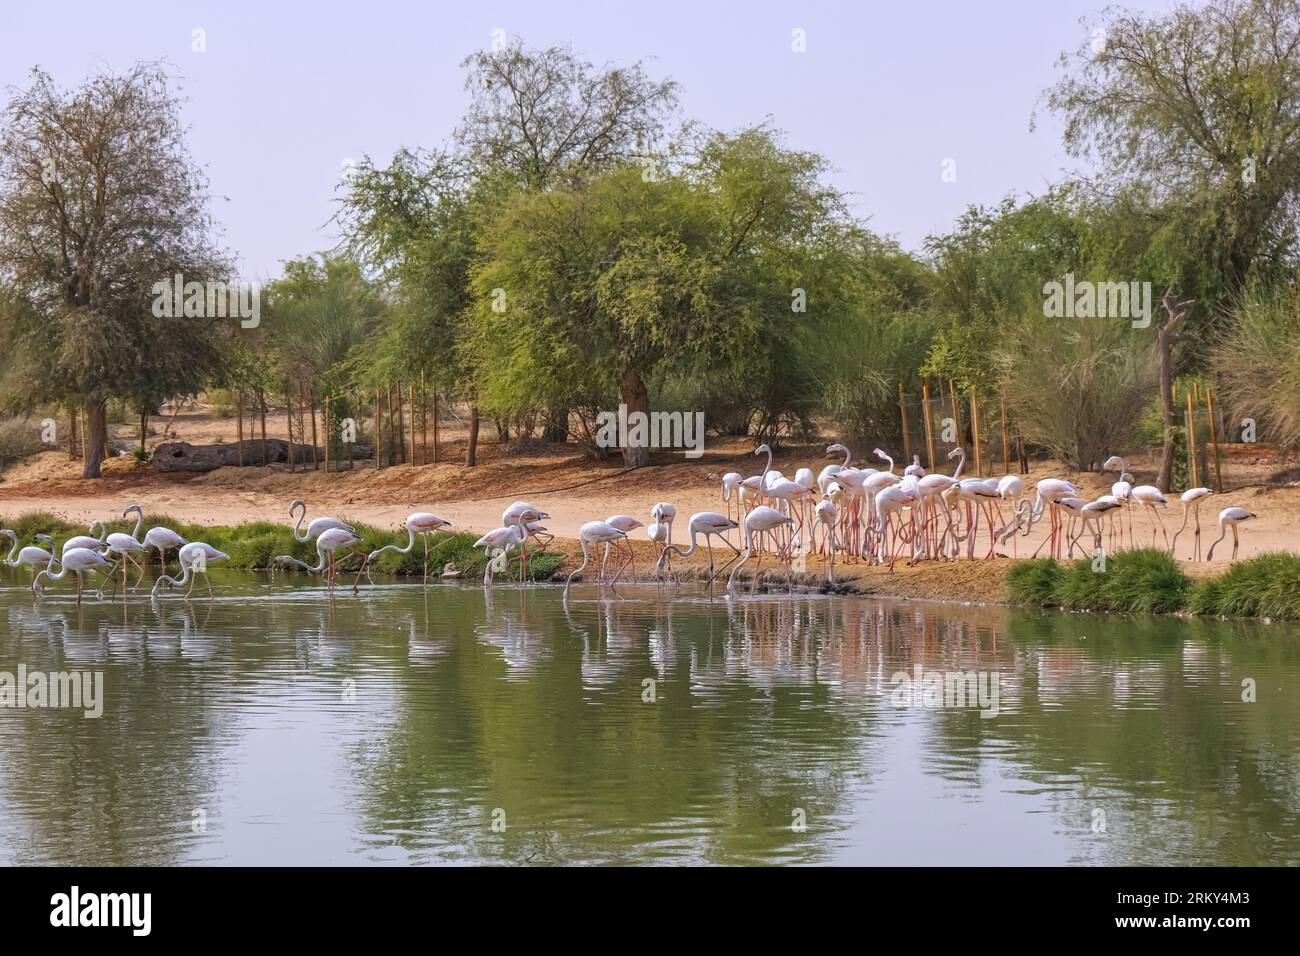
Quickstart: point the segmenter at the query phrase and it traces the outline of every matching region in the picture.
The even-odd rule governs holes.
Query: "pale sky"
[[[28,69],[39,64],[68,87],[98,68],[124,69],[137,60],[166,60],[181,80],[192,153],[210,175],[216,217],[246,279],[274,278],[285,259],[332,247],[337,237],[329,223],[343,164],[366,155],[383,162],[399,148],[446,144],[466,104],[460,61],[474,50],[487,48],[497,27],[533,46],[568,44],[594,63],[645,61],[651,75],[679,81],[683,115],[727,131],[770,118],[791,147],[819,151],[835,166],[834,183],[852,194],[856,212],[915,251],[928,233],[947,231],[967,204],[993,204],[1009,193],[1037,193],[1075,166],[1060,147],[1060,124],[1041,109],[1040,94],[1059,74],[1054,61],[1089,35],[1079,18],[1094,18],[1106,4],[1095,0],[929,0],[925,2],[608,2],[457,2],[298,0],[43,0],[33,3],[9,1],[0,16],[0,87],[26,84]],[[1175,4],[1138,1],[1129,7],[1163,14]],[[791,52],[792,30],[805,30],[807,52]],[[955,159],[956,181],[941,180],[943,160]],[[193,52],[195,29],[204,31],[207,52]],[[1030,133],[1030,115],[1039,107],[1039,126]]]

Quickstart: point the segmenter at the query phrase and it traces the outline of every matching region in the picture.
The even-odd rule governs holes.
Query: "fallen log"
[[[263,443],[259,438],[241,442],[195,445],[185,442],[164,442],[155,447],[150,459],[155,469],[161,472],[208,472],[223,467],[238,467],[241,463],[240,446],[243,445],[242,463],[246,467],[258,467],[262,465]],[[267,464],[287,463],[289,459],[289,443],[285,440],[269,438],[265,440]],[[303,461],[314,452],[322,455],[321,449],[306,445],[293,443],[295,461]],[[369,445],[351,444],[350,448],[352,460],[364,460],[372,457],[372,451]]]

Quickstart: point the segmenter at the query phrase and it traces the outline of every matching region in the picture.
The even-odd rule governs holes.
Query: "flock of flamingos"
[[[1170,502],[1155,485],[1135,485],[1123,458],[1111,457],[1103,467],[1120,475],[1108,494],[1084,502],[1074,484],[1054,477],[1037,481],[1032,501],[1021,477],[961,478],[967,455],[959,446],[947,457],[957,460],[953,474],[927,473],[917,457],[898,475],[893,459],[878,448],[872,452],[888,468],[853,468],[851,451],[841,443],[827,446],[826,457],[843,456],[843,463],[826,465],[816,477],[809,468],[800,468],[792,481],[772,467],[772,450],[764,443],[754,453],[767,456],[763,472],[746,478],[733,471],[722,476],[722,497],[728,513],[697,512],[688,519],[689,548],[672,544],[672,528],[678,512],[671,503],[659,502],[649,510],[650,525],[625,514],[587,522],[578,530],[583,560],[566,578],[564,594],[602,548],[598,581],[613,586],[635,559],[628,535],[639,527],[661,548],[655,576],[662,581],[674,556],[689,557],[703,544],[709,555],[708,584],[730,568],[726,591],[734,593],[738,573],[756,555],[754,587],[765,552],[784,562],[788,587],[796,555],[826,554],[828,583],[834,584],[834,558],[887,565],[890,574],[902,553],[909,552],[908,564],[930,559],[955,560],[964,545],[967,559],[975,558],[981,531],[988,536],[984,557],[994,557],[996,545],[1024,534],[1046,515],[1051,529],[1033,556],[1047,546],[1050,556],[1071,558],[1086,534],[1095,554],[1106,535],[1111,549],[1124,546],[1126,516],[1129,547],[1136,545],[1132,514],[1137,506],[1150,512],[1153,548],[1158,526],[1171,553],[1190,522],[1195,523],[1190,558],[1201,560],[1200,503],[1214,492],[1201,486],[1182,493],[1183,521],[1171,544],[1161,512]],[[125,588],[128,563],[138,568],[137,589],[146,571],[136,557],[157,549],[163,569],[151,591],[189,584],[188,596],[209,563],[229,556],[202,541],[187,541],[168,527],[153,527],[140,537],[144,514],[137,504],[122,512],[138,516],[133,532],[108,534],[105,522],[92,523],[89,534],[72,537],[59,549],[48,535],[35,536],[43,545],[22,546],[13,530],[0,529],[14,543],[5,563],[31,569],[33,594],[43,594],[44,583],[75,575],[80,602],[86,571],[96,571],[115,587],[119,566]],[[317,517],[303,529],[307,506],[299,499],[288,508],[298,542],[314,541],[319,561],[315,566],[283,554],[273,563],[323,575],[328,588],[334,588],[341,562],[355,556],[363,558],[352,589],[373,560],[385,552],[411,553],[418,534],[424,545],[424,580],[429,576],[429,535],[452,528],[450,522],[430,512],[416,512],[406,518],[407,541],[364,554],[354,548],[361,540],[353,527],[334,517]],[[517,501],[503,512],[502,525],[475,541],[489,556],[483,582],[485,586],[516,562],[520,587],[527,583],[528,544],[535,541],[534,558],[553,539],[542,523],[549,515],[526,501]],[[1231,529],[1234,560],[1238,550],[1238,525],[1257,516],[1237,506],[1219,512],[1220,537],[1208,548],[1207,561]],[[177,550],[180,577],[165,574],[170,550]],[[730,550],[727,561],[715,567],[714,539]],[[605,580],[612,548],[619,549],[618,568]],[[731,540],[731,531],[739,531],[739,546]]]

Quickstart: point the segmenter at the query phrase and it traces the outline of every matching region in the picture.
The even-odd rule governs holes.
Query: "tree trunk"
[[[569,407],[551,409],[547,411],[545,427],[543,433],[543,439],[548,442],[563,443],[568,439],[568,423],[570,411]]]
[[[87,427],[85,431],[83,478],[88,479],[99,478],[102,474],[102,463],[106,455],[107,434],[106,403],[101,401],[91,404],[87,410]]]
[[[470,402],[470,411],[469,434],[465,467],[476,467],[476,455],[479,427],[479,414],[476,402]]]
[[[498,438],[498,442],[503,445],[508,443],[510,439],[509,423],[501,417],[496,417],[495,422]]]
[[[142,405],[141,409],[140,424],[140,456],[142,460],[146,452],[147,428],[150,414],[148,405]]]
[[[620,386],[620,399],[626,405],[629,421],[634,412],[646,413],[648,423],[649,409],[648,392],[636,368],[630,365],[625,369]],[[622,449],[625,468],[636,468],[648,466],[651,462],[648,428],[641,434],[646,440],[639,447],[629,447],[625,444]],[[623,434],[622,439],[626,443],[628,436]]]

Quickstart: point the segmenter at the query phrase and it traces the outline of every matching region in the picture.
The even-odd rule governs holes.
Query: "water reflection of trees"
[[[398,587],[327,600],[318,591],[277,591],[270,601],[259,583],[242,596],[215,601],[41,602],[0,592],[6,626],[0,668],[106,669],[108,703],[99,722],[65,711],[0,712],[0,834],[15,862],[167,863],[205,857],[189,828],[191,808],[206,805],[218,830],[224,777],[249,727],[284,706],[301,708],[327,727],[322,737],[346,770],[345,799],[364,847],[416,860],[595,861],[815,861],[833,857],[847,840],[848,819],[884,760],[884,742],[902,720],[921,725],[924,769],[983,800],[991,787],[1027,788],[1054,813],[1076,859],[1121,862],[1174,858],[1226,863],[1295,860],[1297,831],[1296,653],[1284,642],[1218,623],[1124,620],[806,596],[711,601],[688,593],[663,601],[644,591],[601,597],[582,589],[567,608],[553,590]],[[987,670],[1000,674],[1000,717],[982,720],[975,709],[898,712],[889,705],[893,674],[928,670]],[[1239,704],[1242,677],[1258,680],[1258,704]],[[1108,835],[1090,833],[1092,807],[1107,809]],[[508,829],[497,834],[490,825],[494,808],[505,810]],[[790,829],[796,807],[807,813],[807,833]],[[337,692],[346,679],[358,685],[355,702]]]

